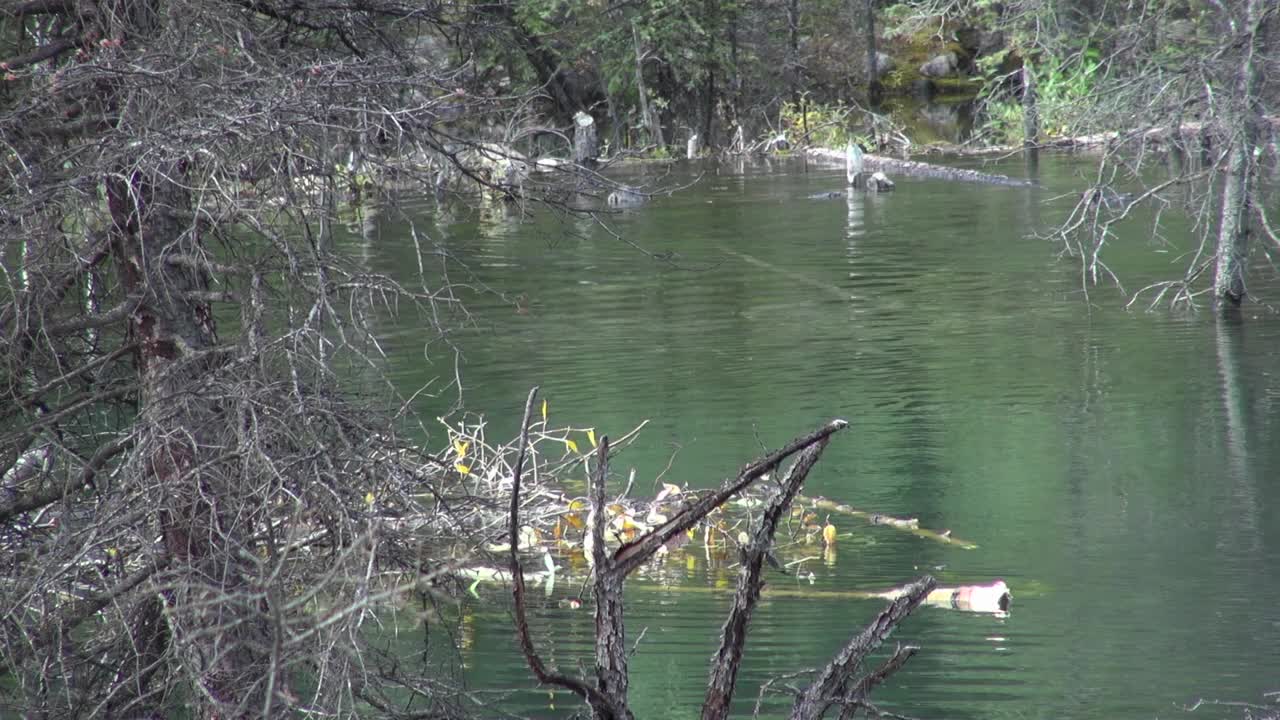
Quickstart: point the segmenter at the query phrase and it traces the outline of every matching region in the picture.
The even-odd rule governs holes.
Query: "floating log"
[[[823,498],[811,498],[803,496],[796,501],[798,505],[865,519],[869,524],[882,525],[908,532],[918,537],[956,546],[968,550],[976,549],[978,544],[955,537],[950,530],[935,531],[919,527],[919,522],[917,518],[902,519],[883,514],[856,509],[848,505]]]
[[[863,165],[866,170],[889,172],[910,176],[1018,187],[1031,187],[1035,185],[1031,181],[1013,178],[1003,175],[975,171],[869,154],[863,154]],[[824,148],[809,148],[807,152],[810,157],[820,160],[843,162],[847,162],[847,150],[839,150]]]

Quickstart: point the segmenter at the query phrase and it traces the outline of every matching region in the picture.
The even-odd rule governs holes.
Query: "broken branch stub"
[[[592,551],[594,569],[593,596],[595,603],[595,649],[597,688],[611,704],[618,718],[632,718],[627,699],[629,681],[623,605],[623,582],[626,576],[617,572],[605,549],[604,527],[607,522],[605,512],[605,487],[607,479],[609,440],[605,435],[600,441],[596,471],[593,475],[590,489],[592,515],[589,525],[592,541]]]

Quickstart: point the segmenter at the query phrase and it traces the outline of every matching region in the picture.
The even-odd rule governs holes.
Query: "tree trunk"
[[[114,259],[126,292],[140,302],[130,319],[130,331],[138,345],[136,360],[141,389],[140,413],[145,430],[137,446],[145,477],[154,487],[161,536],[173,570],[165,596],[174,643],[193,684],[192,699],[197,719],[256,717],[264,710],[263,688],[272,669],[263,648],[269,647],[252,616],[245,617],[243,600],[250,595],[242,568],[238,567],[239,549],[248,546],[244,518],[221,516],[219,504],[233,489],[219,486],[202,471],[204,429],[222,421],[215,401],[198,396],[202,381],[217,364],[217,338],[212,312],[201,294],[209,289],[209,278],[198,269],[168,262],[169,254],[201,255],[200,231],[189,222],[192,213],[190,192],[181,186],[185,160],[152,172],[126,167],[106,182]]]
[[[729,92],[732,118],[730,120],[730,125],[740,126],[742,95],[742,83],[739,65],[739,41],[738,34],[739,12],[735,5],[728,10],[732,13],[729,23],[730,63],[730,82]]]
[[[799,78],[799,37],[800,15],[799,0],[788,0],[786,8],[786,15],[788,30],[788,42],[786,50],[785,71],[787,87],[792,103],[798,107],[800,101]]]
[[[501,2],[487,5],[488,11],[502,18],[514,35],[516,42],[543,85],[549,89],[556,104],[557,114],[566,119],[571,119],[575,113],[585,108],[585,104],[580,88],[570,81],[560,69],[560,58],[537,37],[526,29],[516,16],[514,4],[510,2]]]
[[[698,146],[714,150],[715,142],[713,135],[716,92],[714,68],[708,67],[705,79],[703,97],[701,141]]]
[[[876,39],[874,0],[865,0],[865,42],[867,50],[868,96],[867,100],[870,108],[877,108],[881,100],[883,92],[877,60],[878,49]]]
[[[1259,95],[1260,77],[1255,59],[1262,54],[1262,44],[1269,15],[1265,10],[1266,0],[1249,0],[1247,10],[1246,41],[1243,46],[1243,57],[1239,67],[1232,116],[1228,118],[1231,128],[1227,175],[1223,184],[1214,286],[1215,304],[1220,312],[1229,312],[1239,307],[1246,293],[1245,280],[1247,265],[1250,205],[1253,188],[1254,156],[1263,119]]]
[[[661,148],[666,145],[663,135],[661,124],[656,114],[648,103],[646,88],[644,82],[643,65],[644,55],[637,27],[633,22],[632,27],[636,59],[635,73],[641,113],[650,136],[650,142]]]
[[[700,146],[714,150],[716,143],[714,135],[714,120],[717,88],[716,83],[716,71],[719,63],[716,52],[717,34],[722,26],[719,14],[719,3],[714,0],[704,0],[704,25],[710,30],[707,34],[705,45],[702,50],[704,59],[704,77],[702,97],[702,121]]]
[[[1036,83],[1029,59],[1024,58],[1021,74],[1022,88],[1023,125],[1024,137],[1023,146],[1029,155],[1037,152],[1037,148],[1039,129],[1038,103]]]

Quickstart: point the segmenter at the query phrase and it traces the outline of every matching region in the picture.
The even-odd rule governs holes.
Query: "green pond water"
[[[442,213],[424,204],[418,230],[448,254],[454,282],[506,292],[507,297],[462,290],[475,325],[454,333],[467,409],[487,414],[489,438],[511,437],[529,386],[540,384],[554,424],[588,427],[616,436],[649,419],[642,436],[613,462],[619,492],[631,467],[636,469],[636,494],[651,494],[655,477],[696,488],[711,487],[759,453],[836,416],[852,424],[830,444],[805,491],[952,532],[981,546],[969,551],[835,516],[843,534],[834,562],[805,562],[800,579],[775,573],[752,622],[736,713],[749,717],[763,680],[821,664],[884,604],[844,594],[898,584],[929,570],[947,584],[1007,580],[1015,601],[1007,618],[921,608],[892,639],[921,646],[921,653],[874,696],[882,708],[922,718],[1142,718],[1241,716],[1208,706],[1186,716],[1180,707],[1201,697],[1262,702],[1262,692],[1280,689],[1280,317],[1256,305],[1242,325],[1219,324],[1212,315],[1126,310],[1121,294],[1105,286],[1082,293],[1079,263],[1030,233],[1060,220],[1091,176],[1085,160],[1046,157],[1040,166],[1042,188],[1020,189],[899,177],[896,193],[816,201],[806,195],[843,188],[843,168],[793,162],[766,165],[651,168],[620,180],[693,186],[606,220],[621,237],[673,261],[652,261],[589,220],[538,214],[524,221],[504,212]],[[629,640],[644,635],[631,662],[631,695],[638,718],[695,718],[737,570],[691,551],[633,583],[627,596]],[[583,709],[572,696],[536,687],[516,647],[504,591],[462,601],[457,632],[431,636],[463,661],[470,688],[512,692],[488,696],[493,714],[564,718]],[[1164,245],[1150,237],[1155,210],[1144,207],[1107,252],[1126,289],[1180,276],[1194,231],[1170,212],[1162,215]],[[381,337],[392,377],[405,393],[453,378],[454,351],[438,343],[424,350],[421,320],[405,312]],[[567,609],[535,592],[531,623],[545,659],[571,672],[591,656],[591,608]],[[412,276],[418,264],[404,223],[380,222],[363,247],[370,269]],[[445,412],[454,392],[414,401],[426,418]],[[761,715],[784,715],[790,700],[769,695]],[[401,631],[406,648],[421,646],[420,627]],[[1251,288],[1262,295],[1277,288],[1265,271]],[[529,312],[516,312],[510,299],[523,292]],[[1018,175],[1020,163],[990,168]]]

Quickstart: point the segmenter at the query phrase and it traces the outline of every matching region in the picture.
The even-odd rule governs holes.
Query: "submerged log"
[[[997,579],[989,583],[980,584],[938,587],[932,589],[924,599],[924,603],[930,606],[967,612],[996,614],[1002,616],[1007,614],[1011,605],[1012,597],[1010,589],[1003,579]],[[907,595],[913,587],[908,585],[899,587],[880,593],[879,597],[891,600],[896,600]]]

